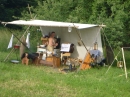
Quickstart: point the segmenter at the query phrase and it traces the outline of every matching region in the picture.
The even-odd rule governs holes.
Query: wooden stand
[[[72,54],[67,52],[65,53],[61,53],[61,61],[65,55],[65,57],[67,57],[66,61],[65,59],[63,63],[64,64],[66,64],[66,62],[68,59],[68,57],[72,56],[70,55]]]
[[[59,67],[61,62],[60,63],[60,58],[58,57],[52,56],[50,56],[45,59],[47,60],[40,60],[39,64],[41,64],[55,67]]]
[[[46,60],[42,60],[43,53],[42,55],[42,53],[38,53],[39,55],[33,60],[32,61],[33,64],[38,65],[40,64],[47,65],[55,67],[59,67],[61,62],[60,59],[60,57],[52,56],[46,57]],[[28,65],[29,63],[28,54],[26,53],[24,58],[22,60],[22,64],[24,64]]]
[[[61,60],[63,56],[69,57],[70,55],[71,57],[71,53],[61,53]]]
[[[90,64],[92,61],[90,53],[88,53],[85,58],[80,67],[81,70],[90,69],[91,68]]]

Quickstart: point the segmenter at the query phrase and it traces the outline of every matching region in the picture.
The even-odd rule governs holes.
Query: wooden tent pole
[[[4,62],[7,60],[11,53],[12,54],[14,50],[14,48],[12,48],[12,49],[9,54],[8,54],[4,60]],[[31,26],[29,26],[21,37],[20,40],[22,39],[22,38],[27,32]],[[17,45],[19,42],[18,40]]]
[[[86,50],[89,55],[89,50],[87,48],[80,35],[78,31],[76,29],[77,35],[78,33],[79,38]],[[83,61],[82,62],[81,66],[79,67],[78,72],[80,70],[87,56],[87,54],[86,54]],[[73,23],[74,27],[75,29],[76,27]],[[100,29],[101,29],[101,28],[100,27]]]
[[[108,68],[105,74],[108,73],[109,70],[113,64],[117,56],[120,54],[121,50],[120,50],[116,56],[115,55],[114,59],[111,64]]]
[[[127,75],[126,64],[124,54],[124,50],[122,46],[122,53],[124,65],[125,75],[127,80]]]
[[[87,52],[88,52],[88,50],[86,46],[81,37],[78,31],[76,29],[77,35],[78,33],[79,38],[81,41]],[[74,24],[73,22],[74,28],[76,28],[77,29],[75,25]]]
[[[4,62],[7,60],[11,53],[12,54],[14,52],[14,48],[12,48],[10,52],[6,57],[4,60]]]
[[[87,52],[88,54],[89,52],[86,46],[81,37],[79,33],[80,32],[76,30],[78,36],[80,40],[85,48]],[[83,60],[81,65],[78,70],[79,71],[81,69],[82,65],[83,64],[85,59],[87,55],[86,53],[84,60]],[[74,26],[74,22],[73,24],[75,29],[77,29],[75,25]]]
[[[28,26],[28,27],[25,31],[23,35],[21,36],[20,41],[23,37],[27,32],[30,28],[32,26]],[[4,60],[4,63],[10,55],[10,53],[11,55],[14,50],[14,47],[9,54],[8,54]],[[32,17],[30,9],[30,6],[29,9],[31,17]],[[34,18],[31,19],[34,19],[36,18],[36,16],[35,14]],[[18,40],[17,45],[19,42]],[[29,5],[28,4],[28,6],[29,6]]]
[[[103,32],[104,33],[103,31],[101,34],[103,38],[104,50],[106,52],[107,52],[106,49],[106,45],[105,40]],[[106,53],[105,57],[107,61],[108,64],[108,57],[107,59],[108,54]],[[103,29],[100,30],[105,31]]]
[[[30,15],[33,20],[32,14],[30,8],[31,8],[28,3],[28,7],[30,14]]]

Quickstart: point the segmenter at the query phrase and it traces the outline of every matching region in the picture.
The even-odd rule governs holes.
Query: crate
[[[60,67],[60,63],[61,63],[60,57],[50,56],[45,59],[47,60],[41,60],[40,63],[41,64],[47,65],[55,67]]]

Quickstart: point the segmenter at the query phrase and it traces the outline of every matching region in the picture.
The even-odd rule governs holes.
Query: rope
[[[103,31],[104,36],[105,36],[108,43],[111,49],[113,54],[114,54],[114,58],[115,57],[115,53],[114,52],[108,39],[105,33]]]
[[[89,52],[84,42],[83,41],[81,35],[80,37],[79,31],[76,30],[77,33],[81,41],[85,48],[87,52]],[[73,24],[75,29],[77,29],[75,25],[74,26],[74,22]]]
[[[10,55],[14,50],[14,47],[9,54],[8,54],[4,60],[4,63]],[[28,27],[24,33],[21,37],[20,40],[22,39],[22,38],[27,32],[31,26],[28,26]],[[35,19],[37,15],[35,15],[33,19]],[[6,26],[6,22],[4,26],[5,28]],[[18,45],[19,40],[17,43]]]
[[[9,54],[8,54],[4,60],[4,63],[10,55],[12,52],[13,54],[14,48],[12,48],[12,49]],[[24,33],[21,37],[20,40],[22,39],[22,38],[27,32],[31,26],[28,26],[28,27]],[[18,40],[17,45],[19,42]],[[7,26],[3,26],[5,27]],[[7,29],[8,28],[6,28],[6,29]]]
[[[101,34],[103,38],[103,40],[104,48],[103,48],[106,53],[106,46],[105,39],[103,33],[101,33]],[[107,52],[105,56],[106,58],[107,56]],[[108,62],[108,57],[107,59],[107,64]]]
[[[14,35],[17,39],[20,43],[22,43],[31,53],[31,51],[20,39],[14,34],[13,33],[12,31],[8,29],[10,33]]]
[[[105,74],[106,74],[114,62],[121,51],[121,49],[115,57],[113,61],[109,67]]]
[[[99,28],[99,32],[98,30],[96,37],[93,42],[93,45],[96,41],[97,43],[97,38],[99,34],[100,30]],[[93,47],[93,46],[94,45],[90,46],[89,50]],[[100,28],[101,28],[101,27],[100,26]]]
[[[89,53],[89,52],[85,44],[82,39],[80,32],[80,30],[78,31],[76,30],[77,33],[81,41],[85,48],[88,53]],[[83,60],[81,65],[77,71],[79,71],[84,61],[86,57],[86,54],[84,59],[84,60]],[[73,24],[75,29],[77,29],[75,25],[74,26],[74,22]]]

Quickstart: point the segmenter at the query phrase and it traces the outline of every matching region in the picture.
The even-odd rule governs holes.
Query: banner
[[[10,41],[8,45],[7,49],[12,48],[13,38],[13,33],[10,40]]]

